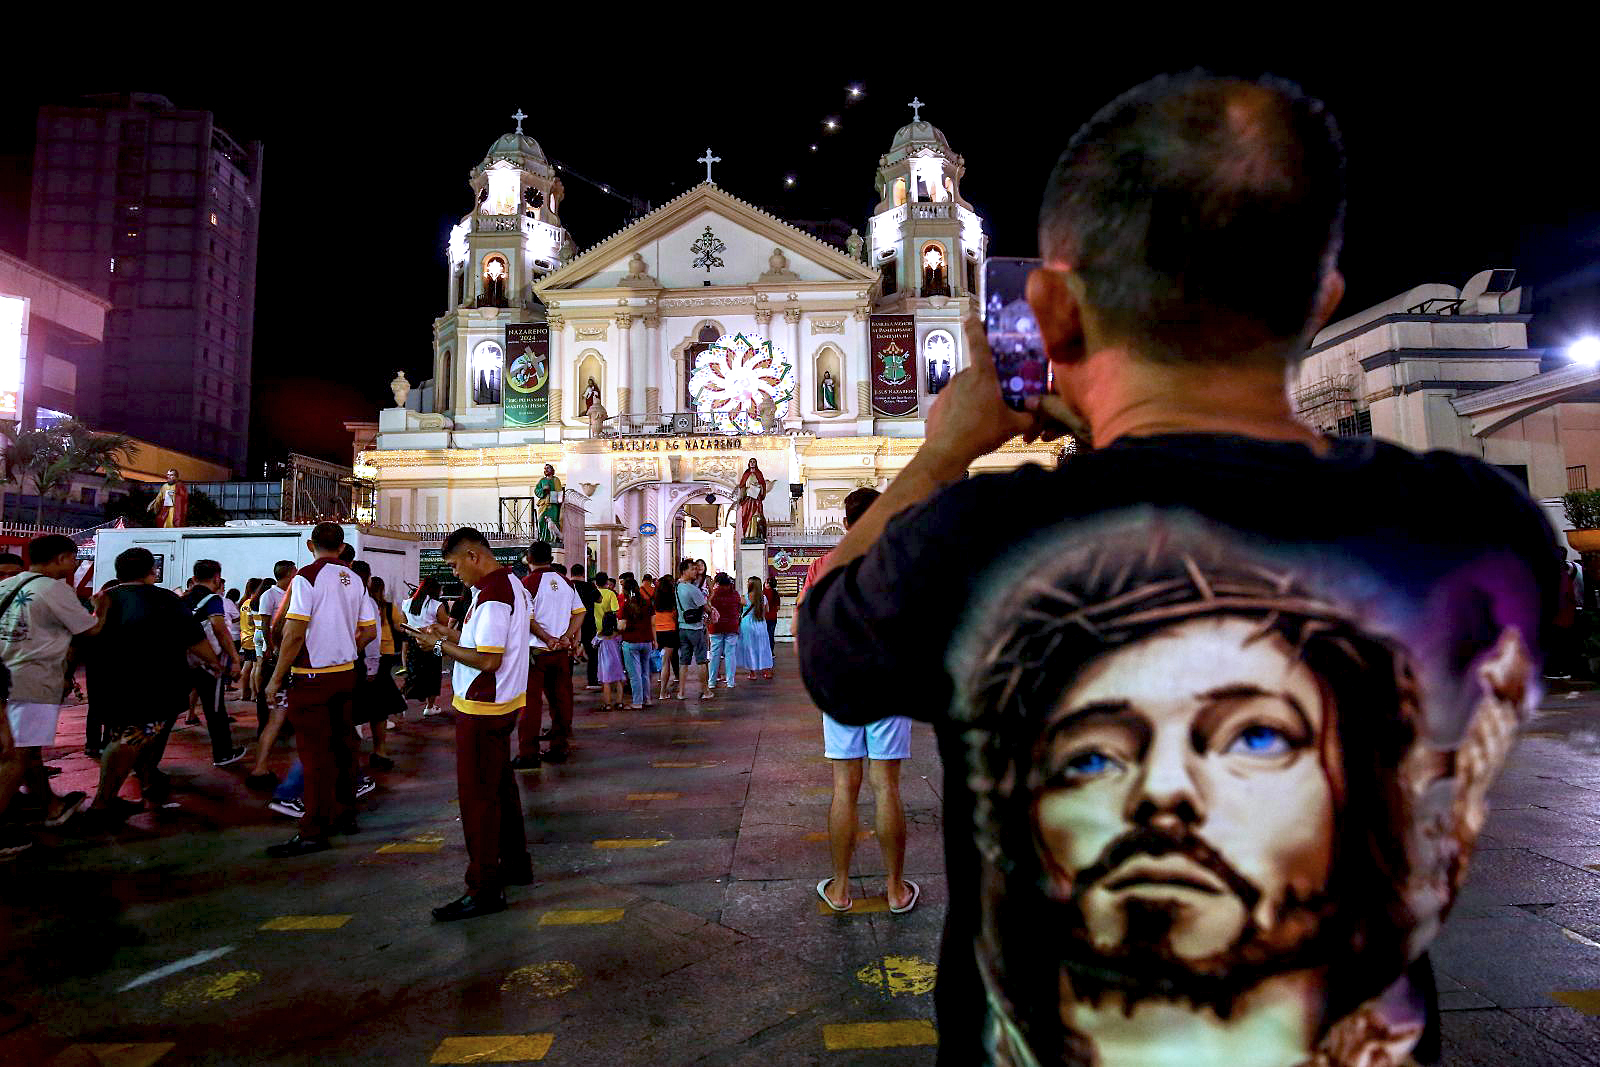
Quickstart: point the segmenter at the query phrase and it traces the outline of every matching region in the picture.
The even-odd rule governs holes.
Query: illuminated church
[[[978,309],[986,242],[982,221],[960,194],[964,163],[939,129],[919,116],[896,132],[878,164],[876,212],[842,249],[826,244],[717,185],[708,148],[705,181],[588,249],[577,252],[561,221],[561,173],[520,125],[496,141],[469,178],[476,204],[449,236],[448,311],[434,322],[433,379],[409,391],[396,386],[397,406],[383,411],[362,469],[375,484],[369,522],[427,533],[469,523],[525,547],[538,509],[535,493],[547,463],[566,487],[563,525],[565,558],[611,571],[660,574],[681,557],[705,558],[714,569],[755,573],[760,558],[735,528],[731,503],[750,459],[755,459],[766,485],[762,552],[784,564],[827,548],[842,532],[843,498],[858,486],[885,486],[918,448],[935,391],[967,362],[960,320]],[[1053,461],[1055,446],[1014,443],[980,469]]]

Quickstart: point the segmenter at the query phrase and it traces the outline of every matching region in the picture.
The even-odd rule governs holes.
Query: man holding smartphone
[[[942,1064],[1349,1065],[1437,1058],[1427,960],[1415,962],[1462,882],[1492,778],[1537,695],[1543,632],[1557,588],[1552,531],[1539,508],[1499,472],[1465,455],[1412,453],[1368,438],[1324,438],[1298,420],[1286,388],[1290,367],[1342,300],[1343,148],[1326,107],[1280,79],[1242,80],[1197,73],[1151,80],[1107,105],[1070,140],[1046,190],[1039,220],[1042,260],[1025,291],[1054,386],[1008,407],[980,324],[966,324],[970,364],[937,397],[920,451],[838,546],[797,609],[802,674],[815,701],[846,725],[878,718],[892,678],[895,704],[935,722],[943,760],[949,908],[937,992]],[[1015,436],[1052,438],[1070,429],[1092,447],[1060,467],[967,478],[969,465]]]

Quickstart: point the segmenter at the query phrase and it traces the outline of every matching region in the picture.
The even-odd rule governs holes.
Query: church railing
[[[929,202],[911,204],[911,218],[919,220],[926,220],[949,219],[953,217],[953,205],[947,202],[941,203]]]
[[[627,413],[618,415],[604,421],[607,433],[620,437],[659,436],[737,436],[718,426],[715,419],[697,412],[676,412],[672,413]]]
[[[474,229],[478,232],[515,232],[521,228],[519,215],[484,215],[480,214],[475,218]]]

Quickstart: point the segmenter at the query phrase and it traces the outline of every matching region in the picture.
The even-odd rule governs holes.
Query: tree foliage
[[[134,456],[138,449],[127,435],[94,431],[79,421],[69,419],[43,429],[22,429],[16,424],[0,422],[0,471],[7,484],[14,484],[25,494],[31,485],[37,497],[35,524],[43,525],[46,500],[65,500],[75,476],[92,475],[103,477],[108,486],[123,484],[121,464]]]

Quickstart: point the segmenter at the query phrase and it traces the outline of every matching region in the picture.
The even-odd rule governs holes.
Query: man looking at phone
[[[943,763],[949,908],[936,995],[944,1063],[1333,1067],[1437,1056],[1424,1034],[1427,967],[1406,969],[1458,887],[1493,774],[1534,698],[1543,622],[1555,600],[1554,538],[1539,508],[1498,472],[1462,455],[1417,456],[1371,439],[1326,439],[1298,420],[1286,389],[1291,367],[1343,298],[1344,150],[1325,106],[1284,82],[1191,74],[1153,79],[1107,105],[1070,140],[1046,189],[1040,215],[1041,264],[1025,288],[1055,389],[1008,407],[981,326],[966,323],[969,364],[936,398],[920,450],[830,556],[796,611],[802,674],[816,703],[846,725],[880,718],[885,700],[936,723]],[[1379,943],[1340,939],[1366,895],[1327,892],[1372,858],[1340,850],[1322,862],[1297,834],[1339,840],[1364,826],[1401,849],[1379,868],[1395,906]],[[1307,676],[1390,697],[1353,702],[1344,752],[1394,752],[1364,784],[1341,770]],[[969,465],[1015,436],[1050,439],[1070,429],[1093,447],[1059,467],[967,478]],[[1291,771],[1329,794],[1313,819],[1277,836],[1252,817]],[[1310,636],[1343,629],[1386,653],[1342,660],[1348,641],[1325,652]],[[1006,921],[1028,915],[1084,915],[1082,929]],[[1253,561],[1247,575],[1217,577],[1198,560]],[[1273,633],[1292,612],[1316,624],[1287,642]],[[1360,951],[1376,963],[1353,972],[1326,965]],[[1439,797],[1448,813],[1416,811],[1406,797]],[[1248,871],[1226,886],[1195,869]]]

